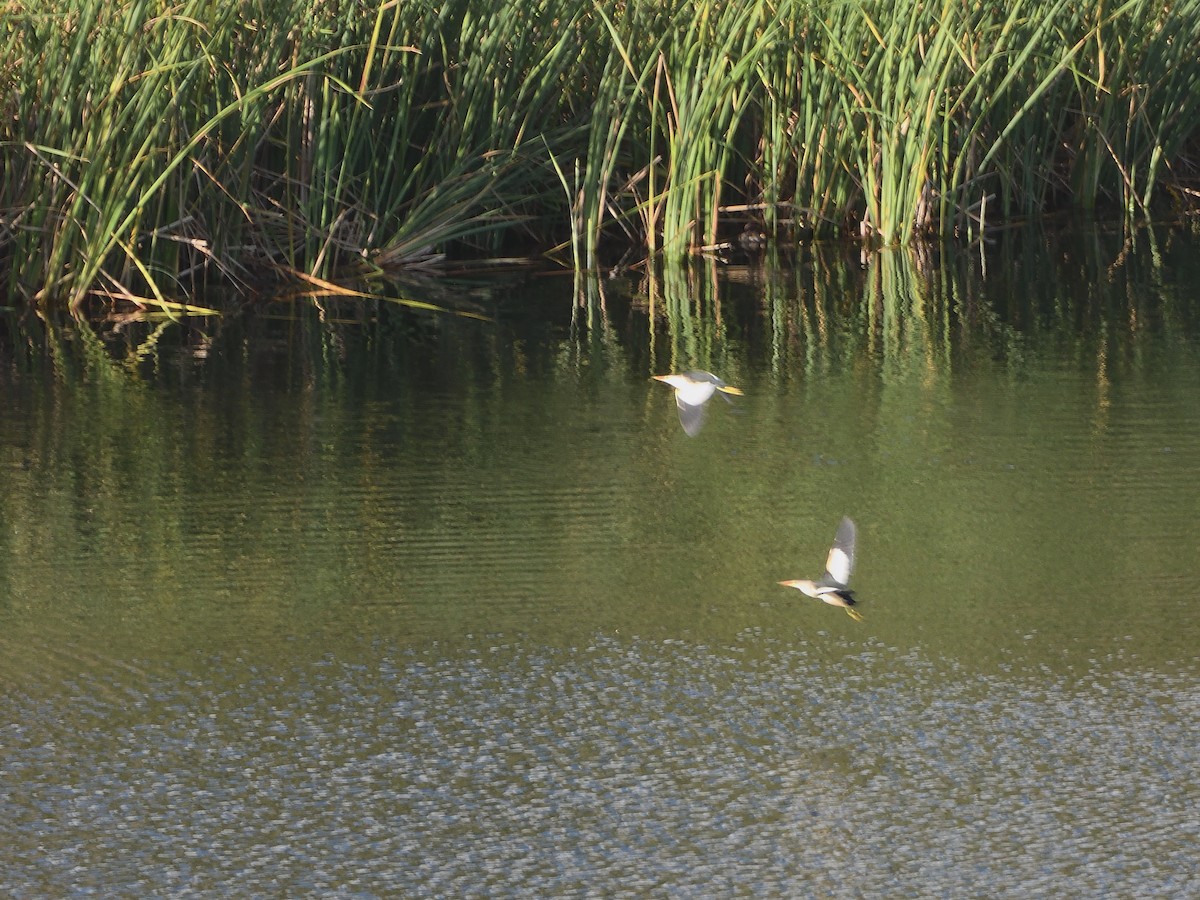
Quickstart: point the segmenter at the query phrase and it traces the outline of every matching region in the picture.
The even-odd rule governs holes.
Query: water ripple
[[[358,658],[325,656],[281,667],[224,657],[199,659],[193,672],[144,671],[125,666],[48,691],[9,693],[0,703],[4,797],[0,801],[0,890],[11,896],[87,893],[187,896],[212,893],[443,896],[988,895],[1179,896],[1199,889],[1191,857],[1199,834],[1194,777],[1200,758],[1193,732],[1200,706],[1197,675],[1117,671],[1071,678],[1024,670],[1000,677],[876,645],[781,643],[750,634],[732,646],[603,639],[572,649],[529,648],[483,641],[462,650],[365,648]]]

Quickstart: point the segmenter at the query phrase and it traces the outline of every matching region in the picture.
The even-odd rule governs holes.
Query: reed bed
[[[1068,206],[1119,212],[1130,220],[1195,207],[1200,93],[1200,0],[1173,3],[952,0],[751,0],[738,4],[685,0],[634,0],[612,5],[561,0],[370,2],[30,0],[6,3],[0,13],[0,271],[7,293],[42,307],[82,309],[93,296],[166,306],[214,284],[256,286],[269,279],[358,280],[457,258],[551,254],[580,269],[721,249],[747,224],[787,241],[849,235],[877,246],[974,235],[1008,221]]]

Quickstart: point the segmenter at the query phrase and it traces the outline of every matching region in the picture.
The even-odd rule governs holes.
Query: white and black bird
[[[828,555],[823,576],[817,581],[803,579],[777,582],[783,586],[796,588],[806,595],[831,605],[843,608],[856,621],[863,621],[861,614],[853,608],[856,604],[853,593],[848,586],[855,559],[856,543],[856,525],[849,517],[843,517],[840,523]]]
[[[728,399],[728,395],[743,396],[743,391],[730,385],[711,373],[699,370],[694,370],[679,374],[656,375],[652,378],[667,384],[674,388],[674,395],[682,427],[689,436],[695,436],[702,426],[705,406],[715,393],[719,393]]]

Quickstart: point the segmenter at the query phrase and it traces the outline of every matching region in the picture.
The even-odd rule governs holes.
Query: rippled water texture
[[[10,696],[3,701],[6,797],[0,803],[6,842],[0,889],[49,896],[75,890],[196,893],[387,892],[406,896],[575,895],[970,895],[1185,896],[1196,891],[1195,723],[1200,712],[1194,679],[1123,671],[1063,678],[1036,671],[989,677],[863,641],[767,639],[751,631],[724,648],[677,641],[610,640],[553,650],[484,643],[452,651],[436,645],[395,654],[367,650],[264,667],[244,659],[209,658],[185,669],[143,671],[133,688],[128,671],[94,672],[68,686],[73,700]]]
[[[1025,250],[947,265],[931,274],[886,256],[863,270],[814,258],[796,272],[744,270],[615,286],[574,308],[567,288],[531,279],[471,290],[491,322],[380,307],[275,307],[201,331],[148,325],[98,339],[72,329],[4,343],[0,378],[0,894],[7,896],[1009,896],[1197,896],[1200,608],[1200,301],[1194,241],[1146,237],[1071,254]],[[841,515],[858,523],[860,623],[776,582],[817,576]],[[669,389],[648,376],[695,367],[714,370],[746,395],[713,403],[697,436],[683,433]]]

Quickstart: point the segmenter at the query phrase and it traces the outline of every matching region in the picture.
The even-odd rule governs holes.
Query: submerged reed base
[[[611,10],[571,0],[452,0],[446,3],[315,4],[289,0],[234,4],[31,0],[7,5],[0,28],[0,273],[5,294],[42,307],[81,310],[92,296],[165,309],[213,283],[250,286],[274,279],[327,283],[434,265],[453,256],[550,255],[582,270],[717,250],[735,244],[851,235],[873,246],[976,235],[1007,221],[1066,206],[1117,211],[1130,219],[1196,208],[1200,62],[1200,2],[1106,4],[1040,0],[965,3],[886,0],[813,5],[799,0],[729,4],[635,0]]]

